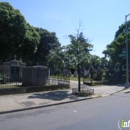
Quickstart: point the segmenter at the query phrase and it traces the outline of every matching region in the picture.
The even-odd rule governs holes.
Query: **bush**
[[[81,97],[86,97],[92,95],[92,93],[90,92],[85,91],[81,91],[81,92],[76,91],[74,92],[73,93],[73,94]]]
[[[95,82],[91,82],[91,86],[95,86]]]
[[[92,95],[92,93],[83,91],[81,91],[78,95],[78,96],[85,97]]]

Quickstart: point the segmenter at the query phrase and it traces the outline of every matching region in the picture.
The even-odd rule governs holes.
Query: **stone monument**
[[[18,81],[22,81],[22,68],[26,67],[26,63],[21,63],[20,61],[16,60],[16,56],[14,56],[14,60],[8,61],[10,62],[5,62],[1,65],[0,66],[0,75],[4,75],[6,78],[7,82],[10,82],[13,81],[11,82],[15,81],[13,82]]]

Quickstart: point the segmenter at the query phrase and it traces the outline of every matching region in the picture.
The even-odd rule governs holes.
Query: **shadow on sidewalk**
[[[78,97],[74,95],[68,94],[68,91],[57,91],[53,92],[50,92],[41,94],[41,93],[34,94],[28,97],[30,99],[38,98],[43,99],[48,99],[52,100],[57,101],[63,100],[67,98],[72,99],[77,99]]]

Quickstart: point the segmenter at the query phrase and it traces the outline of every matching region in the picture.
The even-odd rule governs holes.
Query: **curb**
[[[129,87],[128,89],[125,89],[111,94],[109,95],[114,95],[123,93],[127,93],[130,92],[130,91]]]
[[[54,103],[46,105],[39,106],[26,108],[18,109],[6,111],[0,112],[0,114],[4,114],[9,113],[22,111],[35,109],[39,108],[43,108],[46,107],[59,105],[69,103],[80,101],[91,99],[102,97],[101,95],[96,95],[94,96],[85,98],[79,99],[68,101],[56,103]]]

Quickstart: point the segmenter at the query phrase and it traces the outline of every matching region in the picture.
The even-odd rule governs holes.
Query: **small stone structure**
[[[25,86],[42,86],[46,84],[48,79],[49,69],[47,67],[43,66],[31,66],[23,68],[22,73],[22,85]]]
[[[21,63],[20,61],[16,60],[16,58],[13,60],[8,62],[4,62],[1,66],[0,64],[0,75],[4,75],[6,77],[6,81],[8,82],[12,81],[16,82],[14,81],[22,81],[22,68],[26,67],[26,63]]]
[[[77,77],[78,75],[78,73],[76,69],[74,72],[74,77]]]

